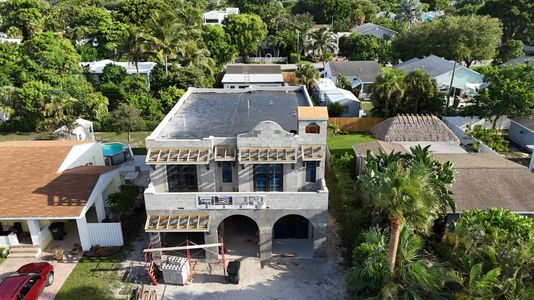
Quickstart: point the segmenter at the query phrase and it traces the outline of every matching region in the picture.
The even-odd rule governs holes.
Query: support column
[[[211,229],[210,231],[205,233],[204,236],[204,243],[207,244],[219,243],[218,237],[218,234],[216,229]],[[220,259],[219,258],[218,252],[219,254],[218,248],[208,248],[209,251],[205,251],[206,259],[206,261],[211,262],[216,262]]]
[[[32,243],[34,245],[40,245],[40,225],[38,220],[28,220],[27,222],[31,237]]]
[[[88,227],[85,215],[84,216],[76,220],[77,227],[81,246],[83,251],[89,251],[92,245],[90,240]]]
[[[98,198],[96,200],[94,206],[95,204],[95,208],[98,222],[101,223],[104,218],[105,220],[106,215],[103,197],[102,198],[102,194],[100,194]]]
[[[151,246],[151,248],[161,248],[161,238],[160,233],[156,232],[150,232],[149,235],[150,242]],[[162,252],[160,251],[155,251],[157,252],[152,252],[152,256],[154,260],[157,264],[160,264],[161,262],[162,256]]]
[[[260,260],[263,261],[268,260],[272,258],[272,227],[263,227],[259,229],[259,242]]]
[[[316,226],[314,226],[313,235],[314,244],[313,255],[314,258],[326,258],[326,228],[327,224],[325,223],[321,223]]]

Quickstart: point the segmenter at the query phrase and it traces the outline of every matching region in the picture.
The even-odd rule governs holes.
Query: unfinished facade
[[[144,229],[151,234],[152,247],[174,245],[171,236],[177,233],[188,235],[199,243],[211,244],[223,240],[228,251],[232,253],[269,259],[274,254],[291,254],[303,257],[325,257],[324,249],[327,219],[328,193],[324,178],[327,123],[328,117],[326,107],[313,107],[305,88],[299,87],[269,88],[235,90],[223,89],[189,89],[162,122],[146,140],[148,152],[146,161],[151,167],[151,183],[144,193],[148,218]],[[210,260],[217,259],[217,253],[206,252],[205,257]]]

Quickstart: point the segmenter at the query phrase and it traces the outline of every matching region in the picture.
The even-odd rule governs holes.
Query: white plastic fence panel
[[[120,246],[124,245],[122,230],[120,221],[117,223],[89,223],[87,224],[91,245],[97,245],[105,247],[112,246]]]

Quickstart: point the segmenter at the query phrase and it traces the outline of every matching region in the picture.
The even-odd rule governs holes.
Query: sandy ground
[[[227,256],[227,262],[233,260],[241,260],[240,283],[236,285],[227,282],[223,274],[222,263],[209,263],[199,260],[193,262],[193,282],[185,286],[160,284],[156,286],[149,285],[149,279],[144,268],[142,250],[148,243],[147,237],[141,238],[135,242],[134,249],[124,263],[125,268],[130,270],[128,278],[138,286],[142,284],[157,291],[158,299],[164,300],[177,299],[198,300],[202,299],[231,300],[265,299],[276,300],[346,299],[345,271],[341,264],[337,247],[337,237],[332,219],[330,217],[327,238],[327,259],[308,259],[286,258],[275,259],[265,264],[260,263],[259,259],[250,257]]]

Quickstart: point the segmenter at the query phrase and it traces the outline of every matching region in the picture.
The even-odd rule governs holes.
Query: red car
[[[46,286],[50,286],[54,280],[54,273],[53,266],[45,261],[40,263],[33,263],[27,264],[19,268],[16,273],[5,278],[0,284],[0,300],[37,300]]]

